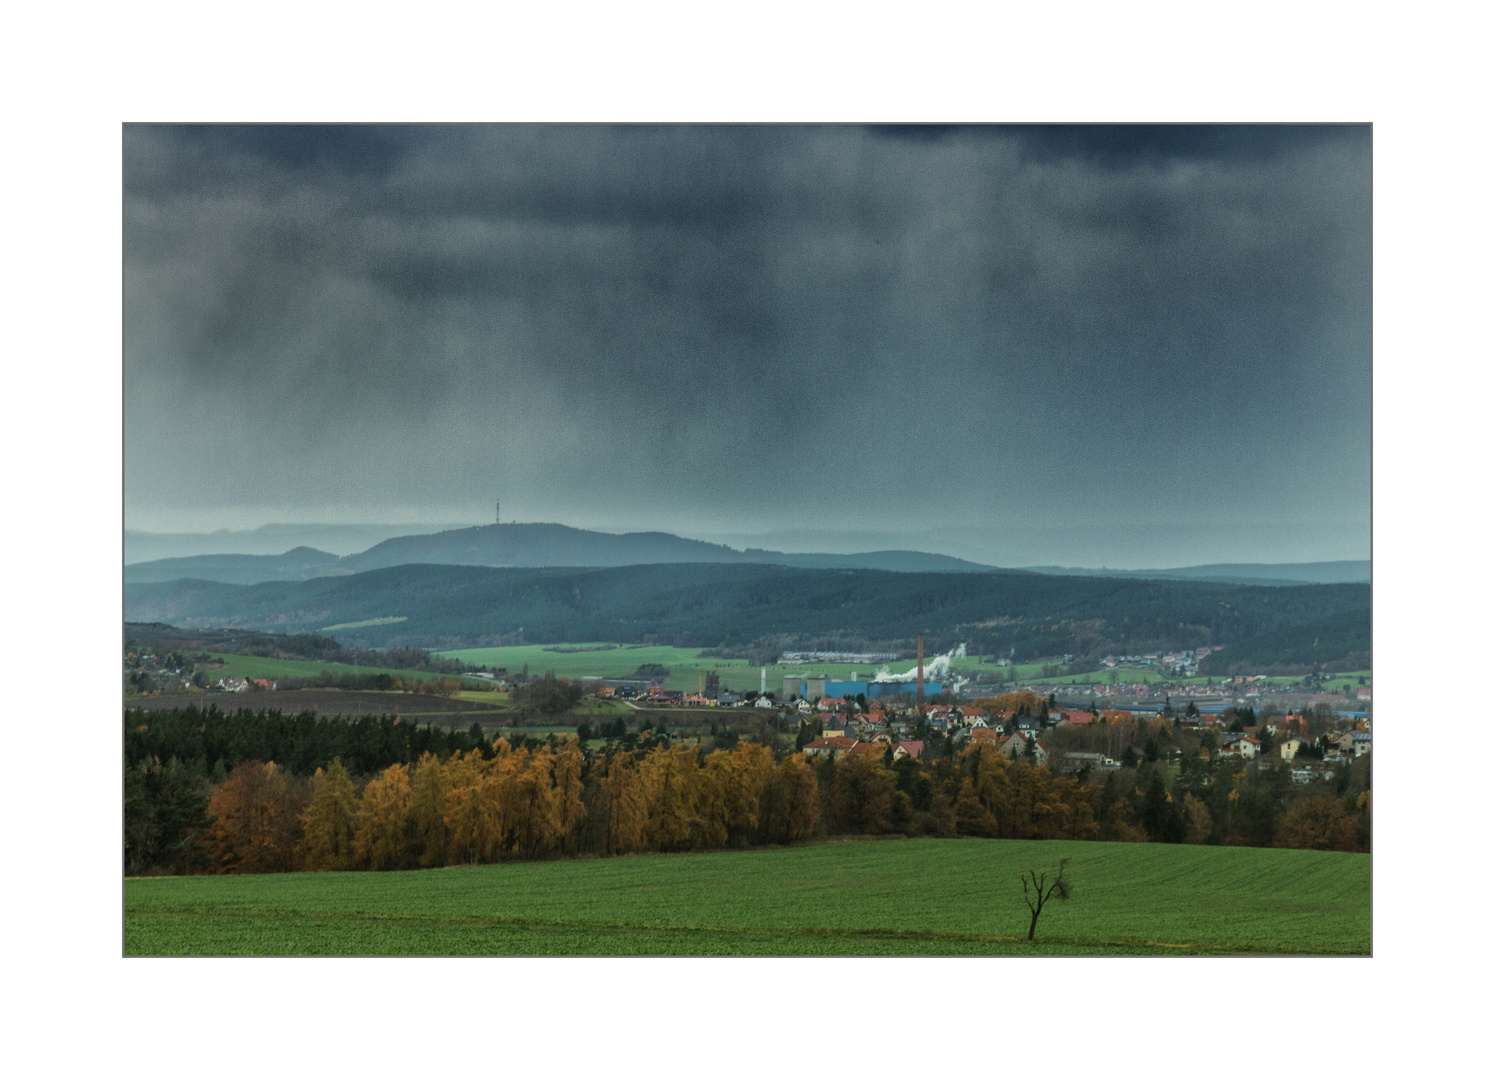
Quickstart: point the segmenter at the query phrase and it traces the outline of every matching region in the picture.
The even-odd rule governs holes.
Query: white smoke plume
[[[966,646],[963,642],[956,648],[945,654],[941,654],[925,661],[924,674],[926,681],[949,675],[952,658],[967,656]],[[885,664],[870,681],[877,682],[906,682],[916,680],[918,675],[917,665],[906,672],[899,674],[892,674]]]

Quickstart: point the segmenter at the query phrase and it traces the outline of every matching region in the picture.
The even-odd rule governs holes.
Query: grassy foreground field
[[[392,873],[337,873],[126,880],[124,948],[125,954],[376,955],[1095,955],[1266,954],[1370,955],[1370,857],[1340,853],[1141,844],[922,839],[850,841],[787,849],[528,863]],[[1026,868],[1051,869],[1067,854],[1074,899],[1045,907],[1034,944],[1025,941],[1028,919],[1018,878]]]

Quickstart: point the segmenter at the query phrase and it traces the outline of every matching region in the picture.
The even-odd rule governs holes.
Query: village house
[[[1025,756],[1031,744],[1035,763],[1041,765],[1046,765],[1049,757],[1048,750],[1036,736],[1029,736],[1020,730],[1002,740],[998,749],[1009,758],[1015,760],[1020,756]]]
[[[1335,734],[1328,737],[1329,744],[1337,751],[1347,754],[1353,754],[1355,749],[1354,737],[1355,733],[1352,729],[1344,732]]]
[[[1222,735],[1219,741],[1219,753],[1240,757],[1244,760],[1253,760],[1259,755],[1261,743],[1259,739],[1242,733]]]
[[[823,737],[806,744],[803,750],[807,757],[814,758],[826,756],[837,759],[857,745],[858,739],[842,736]]]

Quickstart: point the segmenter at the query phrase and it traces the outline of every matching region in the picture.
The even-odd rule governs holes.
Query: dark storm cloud
[[[137,517],[248,506],[265,519],[324,518],[329,507],[395,508],[440,519],[501,494],[518,513],[586,524],[736,531],[804,525],[804,516],[856,517],[891,528],[936,516],[980,528],[1038,512],[1063,525],[1217,519],[1225,532],[1243,522],[1315,518],[1347,557],[1365,555],[1369,517],[1370,136],[1367,128],[965,128],[930,130],[799,127],[379,127],[127,128],[125,146],[127,512]]]

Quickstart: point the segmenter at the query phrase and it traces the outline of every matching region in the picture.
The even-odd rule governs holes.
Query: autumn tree
[[[558,752],[553,755],[552,765],[556,819],[559,831],[559,845],[563,851],[573,851],[576,832],[587,811],[583,798],[583,770],[584,760],[580,743],[577,739],[568,739]]]
[[[1283,816],[1277,832],[1276,846],[1316,850],[1353,852],[1359,849],[1360,822],[1340,801],[1324,796],[1314,796],[1301,801],[1288,810]]]
[[[426,867],[442,866],[446,861],[448,852],[448,835],[445,821],[448,783],[444,767],[437,757],[427,751],[418,761],[412,780],[412,792],[414,827],[414,848],[421,866]]]
[[[745,845],[753,841],[759,827],[762,798],[773,772],[773,755],[764,744],[743,742],[737,744],[723,762],[720,774],[726,836],[724,843]]]
[[[686,850],[693,846],[700,822],[696,812],[699,786],[694,748],[684,743],[674,747],[657,749],[649,754],[645,762],[643,774],[650,807],[650,838],[654,847],[662,851]]]
[[[313,795],[304,817],[303,842],[307,870],[344,870],[352,867],[354,860],[353,839],[358,802],[351,778],[342,764],[340,757],[335,757],[326,770],[318,769],[312,779]]]
[[[530,751],[513,751],[494,762],[502,775],[500,795],[509,848],[515,854],[525,858],[535,858],[557,843],[562,831],[551,768],[551,756],[547,750],[541,748]]]
[[[836,762],[832,800],[835,824],[840,831],[871,834],[882,833],[888,830],[897,782],[894,774],[876,754],[847,753]]]
[[[301,814],[309,799],[306,782],[291,776],[273,762],[248,761],[236,766],[209,801],[206,846],[217,873],[251,873],[286,872],[300,869]]]
[[[489,861],[502,838],[502,818],[498,802],[498,794],[490,766],[478,749],[454,756],[445,766],[448,785],[444,820],[447,836],[449,865]]]
[[[620,753],[613,756],[606,766],[606,772],[598,786],[606,801],[605,851],[609,854],[621,854],[641,850],[645,845],[648,832],[648,799],[643,778],[632,753]]]
[[[962,774],[954,807],[957,829],[960,835],[993,838],[1014,836],[1013,819],[1014,797],[1009,760],[1002,754],[981,746],[972,746],[962,753],[960,760]]]
[[[1181,806],[1181,814],[1184,830],[1183,842],[1191,844],[1204,844],[1208,839],[1214,827],[1208,806],[1192,794],[1184,794]]]
[[[774,768],[763,795],[763,836],[770,843],[791,843],[811,835],[819,819],[820,803],[815,772],[801,752],[785,758]]]
[[[409,846],[413,800],[408,767],[402,764],[392,765],[367,785],[359,804],[354,842],[355,858],[373,870],[399,865],[403,861]]]
[[[974,707],[995,715],[1005,716],[1019,714],[1035,716],[1047,708],[1047,701],[1031,691],[1015,691],[1000,694],[992,698],[981,698],[973,703]]]

